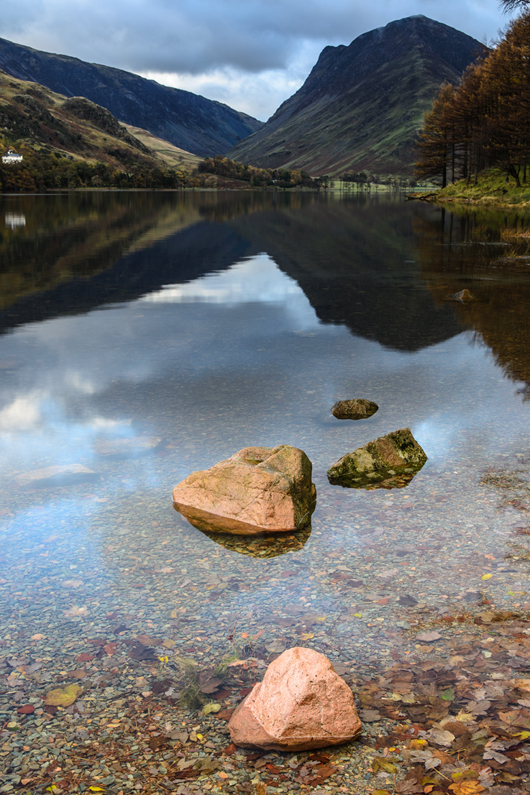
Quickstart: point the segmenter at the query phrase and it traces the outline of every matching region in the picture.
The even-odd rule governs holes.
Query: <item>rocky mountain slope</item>
[[[443,80],[457,83],[464,69],[486,48],[476,40],[452,28],[422,16],[412,16],[359,36],[349,46],[325,47],[303,86],[283,104],[261,129],[234,147],[229,154],[230,158],[261,167],[280,167],[305,169],[313,176],[324,174],[339,175],[345,172],[369,169],[378,174],[392,173],[412,174],[414,159],[413,144],[425,113]]]
[[[239,141],[260,128],[262,123],[221,103],[209,100],[189,92],[161,85],[156,82],[122,70],[97,64],[90,64],[72,57],[47,53],[0,39],[0,69],[17,78],[38,83],[68,97],[84,97],[107,109],[120,121],[144,129],[182,149],[201,156],[224,154]]]

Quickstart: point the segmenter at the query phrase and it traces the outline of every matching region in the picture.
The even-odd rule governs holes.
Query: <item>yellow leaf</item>
[[[318,622],[325,622],[326,618],[325,616],[321,617],[316,617],[315,621],[316,620]]]
[[[314,633],[309,632],[307,633],[302,633],[301,638],[304,640],[308,640],[314,637]]]
[[[513,736],[519,737],[523,740],[525,740],[529,738],[530,736],[530,731],[523,731],[518,733],[517,733]]]
[[[362,618],[360,617],[362,617],[362,613],[356,613],[352,614],[356,617]]]
[[[67,707],[74,703],[77,697],[83,692],[83,688],[79,685],[75,684],[71,684],[62,689],[60,688],[48,692],[46,696],[45,703],[49,705]]]
[[[489,580],[493,575],[490,573],[482,575],[481,579],[484,580]]]
[[[380,769],[390,774],[393,774],[397,772],[396,766],[391,762],[383,757],[375,757],[372,763],[373,772],[375,773]]]
[[[479,793],[484,792],[485,788],[479,782],[475,780],[470,780],[451,784],[448,788],[456,795],[479,795]]]
[[[90,791],[97,792],[102,792],[104,791],[103,788],[102,788],[95,786],[90,786],[89,789]]]

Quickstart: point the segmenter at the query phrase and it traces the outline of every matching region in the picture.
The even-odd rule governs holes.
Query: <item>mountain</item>
[[[109,111],[81,97],[67,98],[34,83],[15,79],[0,70],[0,141],[6,133],[8,138],[26,143],[33,151],[56,152],[59,156],[101,162],[116,168],[121,168],[125,165],[134,165],[152,168],[161,167],[165,162],[153,151],[116,120]]]
[[[322,174],[339,175],[345,172],[367,169],[379,174],[391,173],[412,174],[414,161],[413,144],[423,118],[443,81],[457,82],[467,66],[486,50],[478,41],[450,27],[422,16],[412,16],[359,36],[348,46],[326,47],[302,87],[282,105],[262,128],[233,148],[227,155],[232,159],[260,167],[304,169],[314,176]]]
[[[55,92],[70,97],[84,97],[107,109],[120,121],[144,129],[184,150],[203,157],[224,154],[239,141],[260,128],[262,122],[222,104],[183,90],[163,86],[156,82],[122,70],[97,64],[90,64],[72,57],[47,53],[0,39],[0,69],[16,78],[41,84]]]

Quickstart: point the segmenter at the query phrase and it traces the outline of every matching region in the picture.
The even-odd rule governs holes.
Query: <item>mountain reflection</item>
[[[3,197],[0,225],[0,330],[5,331],[20,324],[84,312],[106,304],[131,301],[146,295],[148,301],[225,300],[235,303],[249,300],[248,289],[262,300],[281,283],[273,278],[274,263],[302,289],[322,324],[344,325],[353,333],[395,350],[416,351],[454,336],[466,328],[474,330],[512,380],[530,383],[530,357],[527,344],[530,267],[527,260],[513,259],[500,263],[499,259],[514,248],[501,239],[504,230],[521,222],[516,215],[492,210],[448,212],[435,206],[405,205],[400,199],[353,197],[343,200],[314,194],[238,193],[80,193],[52,196]],[[231,269],[235,264],[237,273],[222,283],[232,294],[221,296],[211,276]],[[447,296],[468,288],[477,299],[464,306],[447,300]],[[261,271],[254,260],[252,278],[245,286],[243,261],[262,254]],[[14,224],[12,218],[24,218],[24,223]]]
[[[228,269],[243,258],[264,252],[290,277],[301,286],[322,323],[347,326],[353,333],[397,350],[417,350],[454,336],[462,330],[451,307],[437,304],[419,280],[419,268],[412,250],[411,213],[401,202],[387,198],[379,202],[361,197],[338,202],[334,197],[305,194],[246,193],[233,195],[128,193],[75,194],[46,197],[10,197],[4,200],[6,214],[25,214],[25,227],[4,226],[0,243],[2,258],[0,281],[4,289],[0,312],[0,329],[5,330],[24,323],[83,312],[105,304],[129,301],[173,287]],[[413,211],[426,212],[421,206]]]

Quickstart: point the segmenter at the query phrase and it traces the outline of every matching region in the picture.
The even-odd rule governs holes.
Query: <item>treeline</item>
[[[252,187],[294,188],[301,187],[318,188],[327,186],[327,178],[312,179],[306,172],[297,170],[275,169],[261,169],[239,163],[220,156],[203,160],[192,174],[169,168],[146,166],[136,163],[121,169],[102,162],[92,163],[82,160],[75,160],[72,156],[52,151],[44,147],[37,151],[14,142],[10,145],[24,157],[21,163],[0,164],[0,192],[44,192],[52,190],[84,188],[108,188],[131,189],[137,188],[164,189],[212,187],[211,175],[247,183]],[[8,145],[4,144],[2,151],[7,151]]]
[[[0,164],[0,191],[5,193],[10,192],[44,192],[52,190],[83,188],[149,188],[156,189],[185,187],[188,183],[188,175],[169,168],[155,168],[136,164],[122,170],[104,163],[91,163],[81,160],[74,160],[70,156],[43,150],[35,151],[23,146],[18,150],[23,156],[23,161],[19,163]]]
[[[319,187],[319,180],[313,180],[305,171],[281,169],[264,169],[242,164],[222,156],[217,156],[213,158],[208,158],[198,164],[198,174],[212,174],[226,178],[247,182],[252,186],[260,187],[267,186],[274,186],[282,188],[291,188],[300,186],[307,187]]]
[[[417,181],[411,178],[395,176],[381,176],[364,170],[360,172],[347,172],[341,175],[339,179],[343,183],[352,183],[357,185],[358,187],[371,186],[372,184],[379,185],[389,186],[396,189],[414,187],[417,185]]]
[[[441,181],[442,187],[459,179],[475,180],[478,173],[487,168],[498,167],[513,177],[519,187],[521,178],[526,181],[527,165],[530,161],[530,12],[526,12],[510,24],[504,37],[493,51],[467,69],[459,86],[443,85],[430,113],[426,114],[418,145],[417,176]]]

